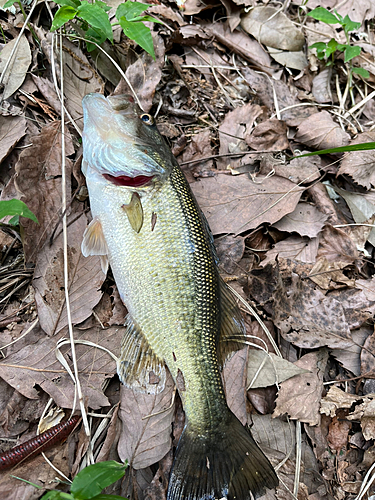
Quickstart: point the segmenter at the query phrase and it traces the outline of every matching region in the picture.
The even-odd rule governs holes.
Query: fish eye
[[[140,119],[147,125],[154,125],[154,119],[152,115],[144,113],[145,114],[140,115]]]

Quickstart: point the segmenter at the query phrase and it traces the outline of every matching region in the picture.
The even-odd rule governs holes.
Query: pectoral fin
[[[108,248],[104,236],[101,223],[99,219],[96,216],[90,223],[86,229],[84,233],[82,242],[81,247],[82,254],[86,257],[93,255],[99,255],[102,269],[104,274],[106,274],[108,270]]]
[[[140,197],[137,192],[133,192],[131,200],[129,204],[122,205],[122,207],[125,211],[127,215],[129,221],[132,228],[135,232],[139,233],[143,225],[143,209]]]
[[[223,280],[220,277],[221,309],[221,327],[219,343],[219,350],[218,355],[220,363],[223,365],[227,357],[233,352],[243,347],[245,339],[246,331],[245,324],[238,306],[232,293]]]
[[[121,348],[121,353],[117,365],[117,372],[122,383],[128,387],[141,392],[146,392],[149,394],[157,394],[163,391],[166,379],[166,371],[164,361],[155,354],[139,327],[133,320],[130,315],[127,315],[125,323],[126,330],[123,337]]]

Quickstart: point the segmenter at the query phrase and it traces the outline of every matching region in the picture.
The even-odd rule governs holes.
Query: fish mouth
[[[145,186],[153,180],[153,176],[137,175],[139,176],[132,177],[124,175],[114,176],[110,174],[102,174],[104,178],[114,184],[114,185],[121,186],[137,188]]]

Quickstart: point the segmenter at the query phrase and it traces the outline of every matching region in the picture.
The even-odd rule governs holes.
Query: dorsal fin
[[[155,354],[141,330],[139,326],[135,323],[130,315],[127,315],[125,322],[126,330],[124,334],[121,346],[121,353],[117,365],[117,372],[122,383],[131,389],[152,394],[157,394],[163,391],[166,379],[166,371],[164,361]]]

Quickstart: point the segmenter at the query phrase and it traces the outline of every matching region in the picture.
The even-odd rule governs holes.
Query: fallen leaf
[[[57,360],[55,355],[56,343],[59,339],[67,336],[68,331],[62,331],[56,336],[50,338],[40,329],[39,338],[35,343],[31,343],[14,352],[0,362],[0,375],[4,380],[27,398],[36,399],[40,398],[37,386],[43,389],[55,402],[59,406],[65,408],[72,408],[75,400],[75,386],[70,376]],[[82,391],[85,402],[89,407],[98,409],[109,404],[107,397],[103,394],[102,387],[105,380],[116,373],[116,363],[107,353],[94,347],[83,345],[76,345],[76,354]],[[115,354],[119,354],[123,328],[113,327],[106,330],[104,335],[102,329],[96,327],[84,331],[74,330],[75,340],[87,340],[106,348]],[[73,370],[70,346],[64,345],[61,349],[72,371]]]
[[[280,50],[276,48],[271,47],[267,47],[268,52],[273,59],[280,64],[288,68],[295,69],[302,71],[309,64],[304,51],[286,51]]]
[[[309,279],[319,286],[322,290],[327,290],[336,288],[335,284],[339,283],[340,288],[344,283],[348,286],[355,286],[355,280],[351,280],[341,271],[346,267],[345,263],[337,262],[329,262],[325,257],[319,259],[311,270],[309,274]]]
[[[375,279],[373,276],[371,279],[363,280],[362,279],[356,280],[355,284],[356,288],[357,288],[363,291],[368,301],[375,301]]]
[[[276,402],[276,408],[273,415],[275,417],[280,416],[286,413],[293,419],[308,423],[310,426],[319,425],[320,421],[319,406],[322,393],[324,388],[323,383],[323,377],[328,358],[328,352],[325,348],[320,350],[306,354],[299,360],[295,362],[296,366],[309,371],[309,373],[305,373],[297,376],[282,383]]]
[[[10,116],[4,117],[0,115],[0,163],[6,158],[16,145],[21,138],[25,135],[26,131],[26,120],[24,116]]]
[[[252,9],[246,14],[242,16],[241,25],[243,29],[252,35],[262,44],[279,49],[293,51],[298,51],[302,50],[305,40],[303,33],[296,27],[284,13],[272,6],[260,6]]]
[[[347,416],[348,420],[360,421],[363,434],[364,438],[368,441],[375,438],[375,394],[370,394],[362,397],[363,403],[356,406],[355,410]]]
[[[254,183],[245,175],[232,176],[226,175],[219,175],[214,178],[205,178],[192,184],[191,187],[197,199],[199,205],[205,214],[213,234],[228,233],[238,234],[256,227],[265,222],[274,223],[282,218],[285,214],[293,211],[298,202],[303,190],[286,179],[275,176],[268,178],[258,179],[258,183]]]
[[[331,84],[332,72],[332,66],[324,68],[322,71],[320,71],[318,75],[314,77],[312,85],[312,93],[315,99],[319,103],[323,103],[332,102]]]
[[[12,57],[12,61],[8,67],[6,75],[2,75],[3,79],[2,82],[4,86],[4,92],[3,90],[2,100],[5,100],[12,96],[17,89],[21,86],[25,79],[27,72],[32,60],[31,50],[29,44],[25,35],[22,35],[19,40],[18,46]],[[5,66],[15,46],[17,40],[16,38],[5,44],[0,53],[0,73],[2,74],[5,68]]]
[[[246,347],[234,353],[230,359],[225,363],[222,375],[227,404],[231,410],[241,422],[244,426],[248,421],[247,413],[246,380],[246,366],[248,361],[249,349],[247,345]]]
[[[275,261],[278,256],[284,259],[291,259],[306,263],[315,263],[318,250],[319,238],[314,238],[310,239],[307,237],[291,236],[275,244],[273,248],[266,253],[266,258],[259,264],[263,267]]]
[[[342,449],[345,453],[348,443],[349,439],[349,432],[352,427],[350,423],[344,420],[339,419],[335,416],[332,421],[329,427],[328,441],[332,450],[335,450],[338,454]]]
[[[251,349],[249,355],[249,359],[247,367],[247,384],[248,388],[254,388],[265,387],[280,383],[290,378],[305,372],[307,371],[272,353],[267,353],[259,349]]]
[[[354,374],[354,376],[359,376],[361,373],[361,367],[360,356],[362,349],[362,347],[366,339],[374,330],[370,327],[365,326],[351,332],[351,335],[353,340],[352,344],[344,349],[332,349],[331,353],[342,365],[346,370],[348,370]]]
[[[38,224],[28,219],[23,220],[22,225],[24,229],[24,249],[26,262],[35,262],[37,253],[52,232],[60,216],[61,202],[61,142],[62,138],[60,122],[56,121],[44,126],[39,135],[31,137],[32,145],[22,152],[15,167],[16,175],[15,184],[17,189],[21,194],[21,199],[36,216],[38,220]],[[71,137],[67,129],[64,134],[65,138],[66,155],[71,155],[74,151]],[[70,183],[71,161],[66,157],[67,193],[70,193]],[[66,202],[69,207],[70,196]]]
[[[275,118],[264,121],[255,127],[251,134],[245,136],[245,141],[252,149],[256,150],[277,151],[281,151],[289,148],[289,143],[287,137],[287,128],[286,123]]]
[[[227,273],[232,274],[240,270],[239,262],[243,256],[245,249],[245,241],[243,237],[230,235],[227,235],[222,237],[215,239],[215,246],[219,260],[219,264],[222,269]]]
[[[329,390],[326,396],[322,398],[321,403],[320,409],[320,413],[333,417],[336,415],[337,410],[344,408],[350,408],[354,403],[358,401],[359,397],[348,393],[343,391],[334,385],[332,385]]]
[[[361,374],[371,373],[375,373],[375,334],[373,333],[367,337],[363,345],[360,357],[361,363]]]
[[[348,289],[336,290],[331,291],[329,295],[335,300],[339,300],[343,308],[347,324],[351,330],[361,327],[365,321],[373,317],[375,310],[375,300],[369,300],[366,293],[362,290],[346,288]],[[370,283],[372,280],[366,280]]]
[[[309,7],[311,9],[322,6],[331,9],[335,9],[343,16],[348,15],[351,20],[362,23],[365,20],[371,19],[375,17],[375,6],[371,0],[361,0],[361,3],[356,0],[348,0],[344,3],[340,0],[309,0]],[[304,0],[293,0],[292,4],[301,6],[304,5]]]
[[[277,222],[272,225],[278,229],[278,230],[288,232],[296,232],[302,236],[307,236],[310,238],[316,237],[322,229],[327,219],[327,216],[323,214],[315,207],[309,204],[303,202],[299,202],[294,211],[287,215]]]
[[[168,370],[164,392],[157,395],[152,395],[136,392],[121,385],[121,399],[119,415],[122,422],[122,429],[118,445],[119,458],[123,461],[127,460],[134,469],[141,469],[153,464],[163,458],[170,449],[172,444],[171,435],[171,427],[175,408],[173,395],[175,385]]]
[[[358,251],[353,242],[347,234],[340,229],[334,227],[328,224],[326,225],[320,234],[320,243],[317,258],[325,257],[330,262],[335,261],[348,264],[352,264],[359,256]]]
[[[199,133],[195,134],[191,137],[191,141],[188,145],[184,150],[182,157],[182,162],[196,161],[202,159],[199,163],[199,169],[203,171],[213,169],[213,159],[203,161],[204,159],[213,155],[213,153],[210,141],[211,136],[211,132],[209,128],[200,131]]]
[[[369,189],[373,186],[375,186],[375,163],[373,151],[369,150],[370,151],[354,151],[346,153],[342,160],[338,173],[340,175],[348,174],[356,183]],[[375,141],[375,131],[365,131],[367,132],[360,133],[354,140],[350,142],[350,145]]]
[[[326,111],[322,111],[312,115],[301,122],[298,126],[298,130],[295,139],[305,145],[318,149],[326,149],[344,146],[349,143],[350,135],[343,131],[339,124],[335,122],[330,114]]]

